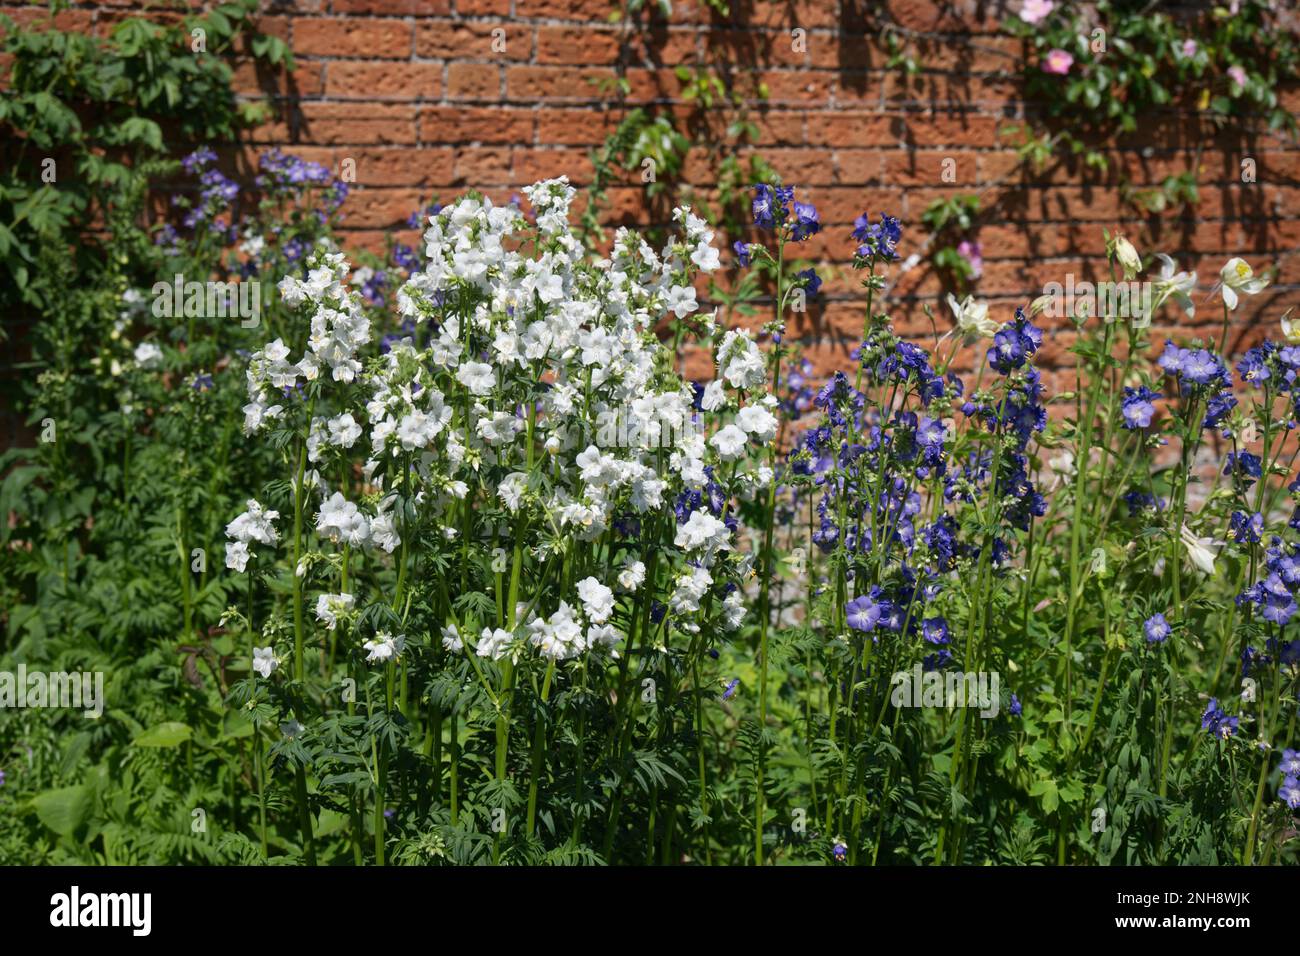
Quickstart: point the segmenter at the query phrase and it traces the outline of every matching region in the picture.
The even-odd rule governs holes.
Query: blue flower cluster
[[[818,212],[813,204],[799,202],[794,199],[794,188],[767,184],[758,184],[753,187],[755,193],[751,206],[754,225],[763,230],[774,231],[787,226],[793,241],[800,242],[819,232],[821,227]]]
[[[1130,430],[1145,429],[1151,426],[1156,411],[1155,400],[1161,397],[1160,393],[1153,390],[1146,386],[1125,387],[1121,404],[1121,412],[1123,419],[1123,427]]]
[[[1208,394],[1203,429],[1217,429],[1237,403],[1230,390],[1232,383],[1231,375],[1224,361],[1216,354],[1206,349],[1187,349],[1178,347],[1166,340],[1164,352],[1156,362],[1164,372],[1175,377],[1182,394],[1193,396]]]
[[[1020,310],[997,334],[988,361],[1005,378],[996,403],[984,395],[962,402],[964,390],[960,377],[936,371],[926,350],[899,339],[886,327],[872,327],[856,353],[863,390],[853,385],[847,375],[838,371],[816,393],[811,406],[822,414],[818,423],[804,434],[790,461],[792,474],[809,478],[819,490],[812,540],[822,552],[842,554],[850,581],[874,565],[871,582],[860,585],[844,609],[848,626],[877,642],[884,633],[917,638],[930,650],[921,663],[930,671],[950,662],[951,626],[942,614],[934,613],[944,577],[964,558],[978,558],[981,548],[962,542],[956,517],[941,509],[928,523],[923,516],[922,482],[940,481],[944,501],[975,501],[992,493],[1004,501],[1003,521],[1022,531],[1047,508],[1029,477],[1028,444],[1047,425],[1040,375],[1030,362],[1042,342],[1042,334]],[[951,428],[932,408],[939,400],[944,411],[958,403],[965,415],[1000,435],[1004,445],[995,475],[990,449],[971,452],[964,464],[950,462]],[[854,238],[864,243],[859,256],[893,258],[900,233],[897,221],[884,215],[877,225],[860,218]],[[1010,554],[1010,535],[1000,535],[989,542],[994,564],[1000,566]],[[781,194],[764,192],[762,211],[780,217]],[[866,393],[891,396],[883,407],[868,401]]]
[[[1220,707],[1216,698],[1212,698],[1202,716],[1202,728],[1212,736],[1222,739],[1226,739],[1237,734],[1239,718],[1235,716],[1227,716]]]
[[[1278,797],[1292,810],[1300,809],[1300,751],[1285,748],[1279,768],[1283,779],[1278,788]]]
[[[871,223],[868,214],[864,213],[855,220],[851,237],[860,244],[856,251],[857,258],[861,260],[892,261],[897,258],[897,247],[901,239],[901,226],[898,219],[882,213],[877,223]]]
[[[1294,597],[1295,590],[1300,584],[1300,545],[1285,545],[1280,538],[1274,536],[1265,552],[1263,579],[1246,588],[1237,598],[1238,605],[1252,604],[1257,606],[1263,619],[1280,626],[1286,624],[1296,612],[1297,606]]]

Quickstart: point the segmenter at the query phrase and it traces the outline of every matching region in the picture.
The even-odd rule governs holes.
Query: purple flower
[[[738,262],[741,267],[748,267],[751,262],[750,244],[741,241],[737,241],[733,244],[733,248],[736,254]]]
[[[1237,733],[1239,721],[1238,717],[1229,717],[1219,706],[1216,697],[1211,699],[1202,717],[1202,727],[1212,736],[1221,739],[1226,739]]]
[[[1294,775],[1287,775],[1278,788],[1278,797],[1292,810],[1300,809],[1300,783]]]
[[[1259,456],[1244,451],[1242,452],[1230,452],[1225,459],[1224,476],[1234,476],[1247,488],[1254,484],[1254,481],[1262,476],[1262,460]]]
[[[941,420],[923,416],[920,420],[916,432],[916,442],[922,452],[924,461],[930,465],[939,465],[942,461],[944,444],[946,437],[946,429]]]
[[[802,241],[821,230],[817,209],[812,204],[796,202],[793,205],[795,219],[792,234],[794,241]]]
[[[1009,698],[1008,712],[1013,716],[1020,716],[1022,713],[1022,705],[1016,694],[1012,693]]]
[[[880,587],[873,587],[870,593],[854,599],[846,605],[847,623],[854,629],[865,632],[871,632],[893,609],[891,602],[882,598]]]
[[[393,260],[396,265],[409,273],[415,271],[418,266],[418,261],[414,251],[411,247],[401,243],[397,243],[393,248]]]
[[[1189,355],[1183,364],[1183,378],[1193,384],[1204,385],[1224,375],[1224,369],[1218,358],[1207,350],[1201,349]]]
[[[865,632],[873,631],[881,618],[881,607],[867,596],[863,596],[850,601],[846,606],[846,616],[847,622],[852,628]]]
[[[1042,332],[1026,320],[1023,310],[1017,309],[1015,320],[1007,323],[995,334],[992,347],[987,354],[988,362],[995,370],[1004,375],[1024,365],[1029,355],[1035,352],[1042,342]]]
[[[789,204],[793,198],[793,188],[776,186],[768,184],[758,184],[753,187],[756,193],[751,205],[754,225],[761,229],[773,229],[786,222],[789,217]]]
[[[922,632],[924,639],[930,643],[940,645],[949,643],[949,626],[943,617],[927,618],[922,625]]]
[[[1152,644],[1165,642],[1171,634],[1171,628],[1162,613],[1157,613],[1146,620],[1144,624],[1144,631],[1147,641]]]
[[[1284,750],[1282,759],[1279,769],[1284,775],[1293,777],[1300,776],[1300,752],[1289,748]]]
[[[1231,520],[1231,526],[1234,539],[1238,544],[1255,543],[1261,540],[1263,531],[1263,516],[1259,513],[1249,515],[1239,510],[1232,513]]]
[[[1243,381],[1259,387],[1271,378],[1271,372],[1268,365],[1268,349],[1256,347],[1249,350],[1237,366],[1237,370]]]
[[[861,243],[856,252],[857,256],[868,259],[894,260],[897,256],[896,247],[901,238],[901,227],[898,219],[882,213],[878,224],[871,224],[868,216],[865,212],[855,220],[851,237]]]
[[[1237,404],[1237,400],[1230,391],[1224,390],[1211,397],[1208,402],[1203,427],[1210,429],[1217,428],[1224,419]]]
[[[1150,427],[1156,409],[1152,399],[1160,397],[1158,393],[1145,386],[1137,388],[1125,387],[1122,403],[1122,413],[1124,420],[1124,428],[1129,429],[1146,428]]]
[[[1227,368],[1219,357],[1206,349],[1195,350],[1178,348],[1171,341],[1166,341],[1165,350],[1156,363],[1168,374],[1176,375],[1184,387],[1217,384],[1222,388],[1231,387],[1231,377]]]
[[[721,699],[726,700],[733,696],[738,686],[739,682],[739,678],[733,678],[728,684],[723,693]]]
[[[816,296],[823,282],[812,268],[796,273],[795,278],[806,280],[805,288],[807,297],[812,298]]]
[[[215,152],[208,147],[204,146],[198,148],[181,160],[181,164],[186,173],[192,175],[196,172],[215,162],[217,158]]]

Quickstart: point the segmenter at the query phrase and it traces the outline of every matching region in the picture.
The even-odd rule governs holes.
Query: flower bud
[[[1122,269],[1126,280],[1132,280],[1143,268],[1140,256],[1134,246],[1123,236],[1116,236],[1113,241],[1112,248],[1112,253]]]

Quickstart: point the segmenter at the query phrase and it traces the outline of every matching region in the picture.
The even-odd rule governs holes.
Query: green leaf
[[[38,818],[47,827],[60,836],[70,836],[85,820],[90,810],[92,801],[91,794],[84,785],[69,787],[46,791],[32,798],[32,805]]]
[[[137,735],[133,741],[134,745],[144,747],[171,748],[191,739],[193,730],[187,725],[179,722],[164,722]]]
[[[1054,812],[1059,804],[1060,797],[1055,780],[1039,780],[1030,788],[1029,795],[1039,797],[1044,810],[1049,813]]]

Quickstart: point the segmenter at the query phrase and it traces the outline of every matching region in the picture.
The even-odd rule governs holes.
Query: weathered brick
[[[598,84],[602,80],[611,81],[615,78],[613,70],[564,67],[511,66],[506,69],[507,98],[512,101],[561,100],[598,100],[605,99]]]
[[[447,96],[452,99],[497,101],[500,96],[501,67],[493,64],[471,63],[453,63],[447,67]]]
[[[442,64],[353,61],[337,61],[326,64],[326,93],[332,98],[374,100],[435,100],[442,94]]]
[[[538,26],[536,37],[537,48],[536,62],[540,64],[602,64],[616,61],[619,55],[620,33],[612,29],[600,29],[591,27],[551,26]]]
[[[533,140],[534,113],[524,109],[429,106],[419,112],[419,127],[422,142],[504,143],[518,146],[531,144]],[[543,137],[543,142],[555,142],[551,137]]]
[[[331,9],[333,13],[356,14],[365,14],[385,16],[444,16],[450,14],[450,0],[331,0]]]
[[[439,20],[416,24],[415,51],[417,56],[450,60],[462,59],[506,61],[527,61],[532,54],[533,39],[531,26],[486,22],[460,22]]]
[[[410,57],[412,48],[413,25],[407,21],[395,19],[300,18],[293,20],[293,46],[297,54],[307,56],[328,56],[406,59]]]

